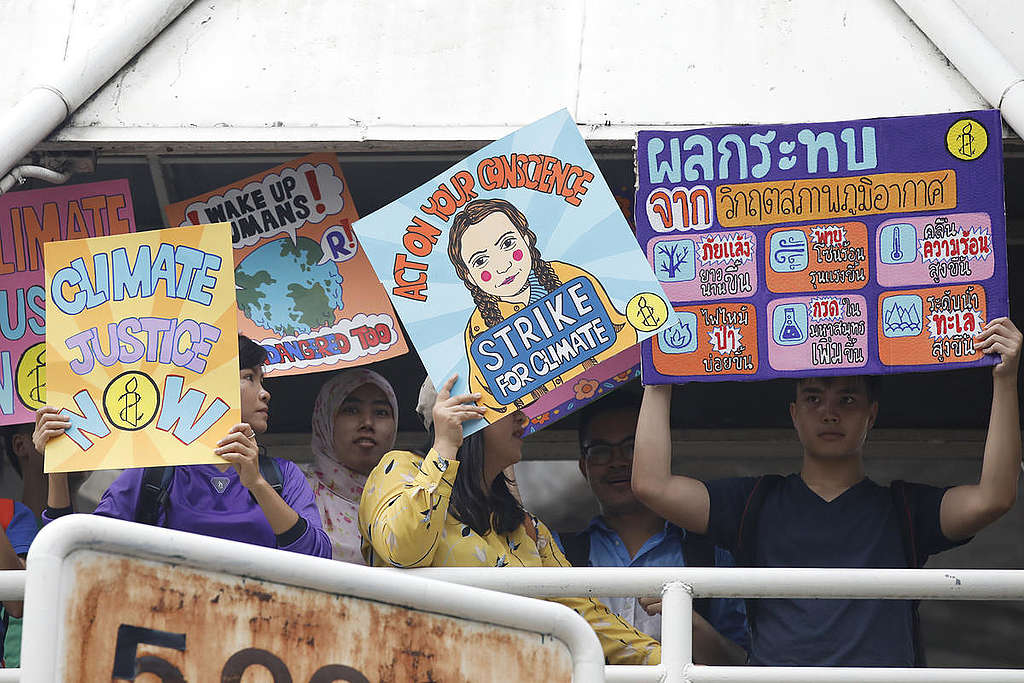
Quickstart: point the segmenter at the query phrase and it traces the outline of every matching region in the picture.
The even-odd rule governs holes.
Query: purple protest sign
[[[985,321],[1008,313],[1000,116],[992,110],[826,123],[712,128],[679,132],[645,131],[638,133],[636,219],[638,239],[679,315],[679,322],[643,344],[642,361],[645,383],[766,379],[784,376],[897,373],[994,364],[974,348],[973,336]]]

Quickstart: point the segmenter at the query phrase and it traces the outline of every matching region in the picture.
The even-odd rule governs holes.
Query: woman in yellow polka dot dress
[[[456,378],[450,378],[432,404],[421,396],[422,415],[432,415],[435,438],[426,456],[408,451],[392,451],[385,455],[367,478],[359,509],[359,524],[363,538],[362,553],[371,566],[415,567],[502,566],[539,567],[570,566],[545,525],[524,510],[509,488],[509,481],[502,471],[520,460],[525,419],[520,411],[462,439],[462,422],[481,417],[485,409],[474,404],[480,394],[449,395]],[[567,598],[556,600],[580,613],[596,631],[607,660],[614,664],[652,664],[660,662],[660,645],[611,613],[597,599]]]

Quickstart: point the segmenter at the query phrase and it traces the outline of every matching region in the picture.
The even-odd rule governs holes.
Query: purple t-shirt
[[[167,501],[162,508],[157,523],[161,527],[275,548],[279,547],[277,538],[262,510],[242,484],[233,467],[221,472],[214,464],[175,466]],[[331,559],[331,543],[323,529],[312,491],[304,475],[294,463],[275,457],[282,475],[282,498],[306,523],[305,532],[280,549]],[[109,486],[93,513],[134,522],[144,469],[127,469]]]

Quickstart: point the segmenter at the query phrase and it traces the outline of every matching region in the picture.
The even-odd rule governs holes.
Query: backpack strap
[[[920,564],[912,518],[912,514],[907,493],[907,482],[900,480],[895,480],[889,485],[894,509],[898,517],[903,551],[908,568],[920,568]]]
[[[266,450],[263,446],[259,446],[258,451],[258,466],[262,477],[283,500],[283,476],[279,465],[276,460],[268,455]],[[252,492],[250,490],[250,497],[254,504],[258,504]]]
[[[12,521],[15,513],[15,505],[13,499],[4,498],[0,500],[0,524],[5,531]]]
[[[139,492],[139,496],[136,508],[135,521],[144,524],[155,525],[163,508],[169,496],[169,492],[175,468],[171,466],[145,468]]]
[[[784,480],[783,475],[773,474],[766,474],[758,478],[747,499],[739,523],[734,558],[738,567],[754,567],[754,552],[761,510],[768,494],[780,487]],[[745,604],[748,623],[752,632],[756,629],[756,619],[755,615],[758,603],[757,598],[745,598]]]
[[[894,480],[889,487],[892,498],[893,509],[899,521],[902,547],[907,567],[913,569],[920,568],[921,564],[916,541],[912,513],[907,492],[907,482],[900,480]],[[927,667],[925,651],[923,645],[919,610],[920,600],[912,600],[911,604],[912,618],[912,633],[914,649],[914,661],[916,667]]]
[[[7,633],[10,626],[10,614],[5,606],[0,605],[0,622],[2,622],[2,630],[3,640],[6,641]],[[7,663],[4,652],[0,651],[0,667],[7,668]]]
[[[761,509],[767,495],[778,488],[784,480],[783,475],[773,474],[766,474],[758,478],[747,499],[739,523],[734,556],[738,567],[752,567],[754,560],[753,556]]]
[[[260,472],[262,476],[279,495],[283,497],[283,476],[279,465],[276,459],[269,456],[264,447],[260,446],[258,453],[258,463]]]
[[[584,531],[576,533],[560,535],[563,551],[566,558],[573,567],[588,567],[592,566],[589,555],[590,549],[590,535]]]
[[[716,567],[715,556],[715,546],[707,536],[686,531],[680,538],[685,565],[689,567]],[[693,602],[693,609],[710,622],[711,598],[695,598]]]

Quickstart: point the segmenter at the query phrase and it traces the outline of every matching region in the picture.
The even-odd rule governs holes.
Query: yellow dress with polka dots
[[[488,533],[480,536],[449,513],[449,502],[459,463],[447,460],[432,450],[425,457],[406,451],[389,451],[369,475],[360,501],[359,524],[362,535],[362,554],[370,566],[415,567],[542,567],[570,566],[545,525],[528,514],[526,523],[509,534]],[[613,614],[599,601],[588,598],[566,598],[554,600],[573,609],[589,622],[597,634],[607,661],[613,664],[654,664],[660,662],[660,645]],[[535,524],[536,542],[527,531],[525,524]]]

